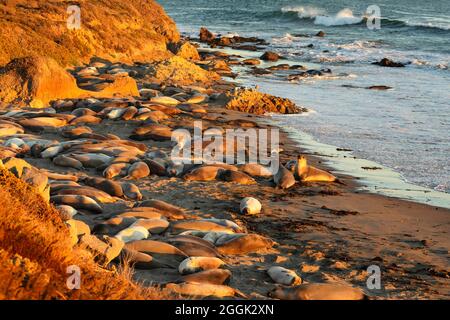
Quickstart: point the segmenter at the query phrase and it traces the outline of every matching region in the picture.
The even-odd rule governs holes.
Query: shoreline
[[[348,152],[334,152],[321,156],[324,160],[333,158],[327,169],[343,173],[355,177],[355,179],[360,180],[361,191],[370,192],[402,200],[450,209],[450,194],[444,191],[439,191],[407,181],[399,172],[383,165],[375,161],[354,156],[351,150]],[[304,143],[308,143],[307,154],[317,154],[325,153],[333,149],[336,151],[340,147],[319,142],[311,134],[303,132],[299,129],[288,125],[292,135],[296,135],[299,144]],[[203,51],[210,52],[219,51],[231,55],[239,55],[241,60],[252,58],[258,58],[264,50],[250,51],[239,50],[227,47],[218,48],[211,48],[200,42],[196,42]],[[258,85],[258,76],[251,76],[245,66],[239,65],[231,65],[232,69],[236,69],[237,75],[241,72],[246,73],[243,80],[240,75],[232,81],[237,83],[235,84],[250,87]],[[264,61],[264,67],[266,68],[275,66],[279,64],[284,64],[295,65],[297,62],[285,59],[276,62]],[[273,114],[277,119],[270,121],[281,122],[286,115],[281,115]],[[262,81],[266,81],[269,87],[273,79],[266,79],[262,78]],[[366,170],[362,167],[376,167],[378,170]],[[311,67],[316,67],[319,65],[312,63],[304,64]],[[268,90],[261,91],[270,94],[275,94],[275,92]],[[361,163],[361,169],[354,168]],[[352,163],[350,159],[354,159],[356,163]],[[283,80],[278,80],[282,86]],[[378,174],[382,169],[382,175]]]

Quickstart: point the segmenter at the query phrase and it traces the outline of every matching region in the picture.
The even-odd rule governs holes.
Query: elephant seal
[[[182,261],[188,257],[186,254],[177,248],[167,243],[158,241],[150,240],[141,240],[132,242],[126,244],[125,248],[134,250],[148,254],[155,258],[163,264],[170,266],[172,268],[176,269]]]
[[[88,115],[95,116],[97,113],[94,111],[90,109],[86,108],[78,108],[74,110],[70,113],[76,117],[79,117]]]
[[[266,250],[272,247],[274,243],[271,239],[255,234],[244,234],[220,245],[217,248],[220,253],[226,255],[237,255],[250,253],[257,252],[261,250]]]
[[[165,165],[164,165],[159,162],[152,159],[144,159],[143,161],[147,164],[149,168],[151,173],[160,176],[165,176],[166,174],[166,169]]]
[[[167,238],[166,242],[173,243],[177,243],[181,242],[190,243],[196,244],[201,246],[205,246],[209,248],[215,249],[215,246],[209,242],[199,237],[192,235],[184,234],[180,234],[175,236]]]
[[[121,116],[121,119],[125,121],[129,121],[129,120],[133,119],[134,116],[138,113],[138,109],[136,107],[132,106],[131,106],[127,108],[126,108]]]
[[[203,257],[197,256],[199,257],[190,257],[186,259],[181,262],[178,268],[179,273],[183,275],[190,274],[202,271],[213,269],[218,269],[224,267],[225,263],[221,259],[214,257]]]
[[[158,96],[150,99],[150,102],[157,104],[167,105],[171,106],[175,106],[177,105],[181,102],[174,98],[166,96]]]
[[[83,177],[82,182],[89,186],[94,187],[103,191],[114,197],[123,197],[123,191],[122,186],[118,183],[114,181],[106,179],[99,178]]]
[[[40,157],[43,158],[52,158],[59,154],[60,152],[64,150],[64,146],[60,144],[53,146],[47,148],[40,153]]]
[[[90,124],[100,124],[102,121],[102,119],[93,115],[85,115],[72,119],[69,124],[72,125],[85,124],[89,123]]]
[[[110,165],[103,171],[103,176],[107,179],[112,179],[117,176],[124,174],[127,172],[130,165],[127,163],[114,163]]]
[[[148,166],[145,162],[140,161],[134,163],[129,167],[127,175],[124,179],[133,180],[144,178],[150,175],[150,170]]]
[[[120,213],[117,217],[133,217],[139,219],[160,219],[164,218],[163,213],[160,211],[156,209],[152,208],[134,208],[134,209]]]
[[[131,265],[137,269],[149,269],[166,268],[170,268],[170,266],[164,264],[158,261],[150,255],[135,250],[124,248],[122,251],[120,256],[122,261],[127,263]]]
[[[214,222],[198,220],[194,220],[190,221],[183,221],[172,224],[171,229],[174,233],[180,233],[189,230],[202,231],[207,232],[211,232],[216,231],[214,232],[234,233],[233,229],[229,227],[223,226]]]
[[[183,176],[184,179],[190,181],[210,181],[215,180],[218,176],[219,171],[225,170],[220,167],[214,166],[202,166],[200,167],[195,169],[190,172],[189,172]]]
[[[254,184],[258,183],[253,179],[253,178],[242,172],[236,171],[227,170],[223,170],[218,173],[219,180],[220,179],[224,181],[247,185]]]
[[[82,163],[84,167],[89,168],[97,168],[97,167],[111,163],[111,162],[113,158],[112,157],[101,153],[83,153],[81,154],[73,154],[69,155],[73,158],[74,158]]]
[[[151,199],[142,202],[138,204],[138,207],[149,207],[157,209],[163,213],[167,218],[171,218],[176,220],[183,219],[184,219],[185,215],[185,211],[184,209],[161,200]]]
[[[164,232],[169,226],[169,222],[167,220],[163,219],[140,219],[133,224],[135,226],[141,226],[145,228],[152,234],[160,234]]]
[[[279,168],[277,172],[273,177],[273,179],[277,187],[283,189],[288,189],[293,186],[296,182],[295,178],[291,171],[290,171],[280,164]]]
[[[122,188],[123,192],[126,197],[126,198],[139,201],[142,200],[143,197],[139,189],[135,184],[128,182],[122,182],[120,184]]]
[[[189,256],[213,257],[220,257],[221,255],[216,249],[209,244],[205,245],[201,243],[197,243],[190,241],[186,239],[180,239],[178,240],[171,240],[170,243],[187,254]]]
[[[268,274],[273,281],[279,284],[281,284],[287,286],[296,286],[301,284],[302,283],[302,279],[295,273],[295,271],[284,268],[280,266],[274,266],[267,270]]]
[[[65,174],[60,174],[48,171],[44,171],[44,172],[48,177],[49,179],[53,180],[62,181],[66,180],[67,181],[74,181],[74,182],[78,181],[78,177],[73,175]]]
[[[262,165],[255,163],[250,163],[240,166],[239,168],[241,171],[253,177],[259,177],[266,178],[271,177],[273,176],[273,172],[268,168]]]
[[[269,297],[285,300],[362,300],[366,298],[365,294],[361,289],[352,287],[347,285],[330,283],[317,283],[315,284],[305,284],[293,287],[279,287],[273,290],[268,293]]]
[[[207,218],[199,220],[202,221],[212,222],[225,227],[230,228],[235,232],[241,232],[242,230],[242,229],[238,224],[233,221],[226,219],[210,218]]]
[[[125,243],[127,243],[142,240],[148,238],[150,234],[148,230],[144,227],[131,225],[131,226],[121,231],[117,234],[114,237],[118,239]]]
[[[68,186],[61,189],[54,193],[54,195],[76,195],[87,196],[93,199],[97,202],[102,203],[112,203],[117,201],[117,199],[113,198],[107,193],[98,189],[92,187],[84,186]]]
[[[78,210],[85,210],[90,211],[96,213],[102,213],[103,211],[102,207],[94,200],[92,198],[82,195],[57,195],[50,198],[51,202],[62,205],[68,205]]]
[[[202,271],[196,273],[184,275],[180,279],[176,281],[177,283],[181,282],[200,283],[212,284],[219,285],[224,285],[222,284],[228,285],[230,281],[232,274],[230,270],[224,269],[212,269],[208,270]]]
[[[78,127],[66,127],[62,129],[61,134],[63,137],[73,139],[78,137],[84,134],[89,134],[93,133],[92,129],[88,127],[84,126],[80,126]]]
[[[255,215],[260,213],[262,209],[262,205],[260,201],[252,197],[247,197],[243,199],[242,199],[240,203],[240,212],[245,215]]]
[[[239,291],[231,287],[223,285],[219,285],[204,283],[196,283],[187,282],[179,284],[170,283],[165,286],[166,289],[185,296],[194,297],[214,297],[221,298],[239,296],[237,297],[247,298],[247,296]]]
[[[335,176],[323,170],[308,165],[307,160],[303,155],[299,155],[297,159],[296,165],[294,169],[296,175],[300,181],[307,182],[334,182],[338,179]]]
[[[115,218],[111,218],[104,222],[100,224],[97,224],[93,227],[93,231],[92,229],[93,234],[104,235],[115,235],[119,233],[121,231],[129,227],[139,219],[132,217],[113,217]]]

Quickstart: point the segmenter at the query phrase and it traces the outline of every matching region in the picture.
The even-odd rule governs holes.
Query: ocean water
[[[335,76],[324,79],[309,79],[295,84],[269,77],[257,77],[245,75],[238,80],[247,85],[258,85],[262,91],[290,98],[312,111],[305,116],[275,116],[275,120],[292,131],[293,135],[313,152],[324,154],[337,169],[364,178],[371,187],[389,194],[442,206],[450,207],[450,0],[426,1],[415,0],[375,1],[381,12],[380,29],[371,30],[367,26],[367,7],[372,4],[362,0],[274,1],[235,1],[199,0],[193,1],[169,0],[160,2],[185,35],[197,36],[200,27],[205,26],[214,32],[225,35],[229,33],[263,38],[270,42],[270,49],[279,52],[290,62],[313,68],[330,68]],[[404,68],[383,68],[370,64],[384,57],[409,64]],[[352,158],[364,161],[383,170],[349,170],[352,165],[361,167],[361,163],[347,163]],[[364,86],[385,85],[394,89],[385,91],[364,90]],[[327,34],[324,38],[304,36],[316,34],[320,29]],[[349,153],[330,152],[338,147],[353,150]],[[261,53],[239,51],[240,55],[257,56]]]

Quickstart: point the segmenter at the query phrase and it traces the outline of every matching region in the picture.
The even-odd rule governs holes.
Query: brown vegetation
[[[163,294],[156,289],[149,288],[145,289],[131,282],[131,271],[127,267],[119,272],[114,269],[109,270],[95,263],[92,256],[81,247],[72,248],[68,229],[61,219],[58,212],[50,206],[25,183],[4,169],[0,169],[0,299],[159,299],[164,298]],[[72,265],[78,265],[81,270],[81,288],[77,290],[70,290],[66,285],[66,280],[68,276],[66,268]]]

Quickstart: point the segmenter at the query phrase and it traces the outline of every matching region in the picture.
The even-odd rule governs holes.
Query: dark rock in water
[[[293,70],[306,70],[306,67],[305,67],[301,65],[293,65],[288,69]]]
[[[372,86],[366,87],[366,89],[375,90],[388,90],[393,89],[392,87],[383,85],[374,85],[376,86]]]
[[[325,36],[325,32],[321,31],[320,31],[315,35],[318,37],[324,37]]]
[[[272,74],[272,72],[266,69],[264,69],[255,67],[253,68],[252,69],[251,73],[255,75],[265,75]]]
[[[375,62],[371,64],[382,66],[385,67],[405,67],[405,65],[403,63],[395,62],[387,58],[384,58],[378,62]]]
[[[266,69],[273,71],[284,70],[289,70],[290,68],[289,64],[278,64],[280,65],[272,66]]]
[[[275,62],[279,60],[281,58],[277,53],[268,51],[269,52],[266,52],[259,58],[266,61],[271,61]]]
[[[315,46],[312,44],[310,44],[305,47],[309,48],[313,48]]]
[[[262,49],[254,45],[233,45],[232,48],[238,50],[253,51],[257,51]]]
[[[261,63],[259,59],[247,59],[243,61],[243,64],[246,65],[259,65]]]
[[[231,46],[234,42],[232,38],[228,37],[222,37],[218,40],[217,45],[222,46]]]
[[[215,40],[215,37],[213,33],[212,33],[207,29],[203,27],[200,30],[200,35],[199,33],[200,41],[209,43]]]

